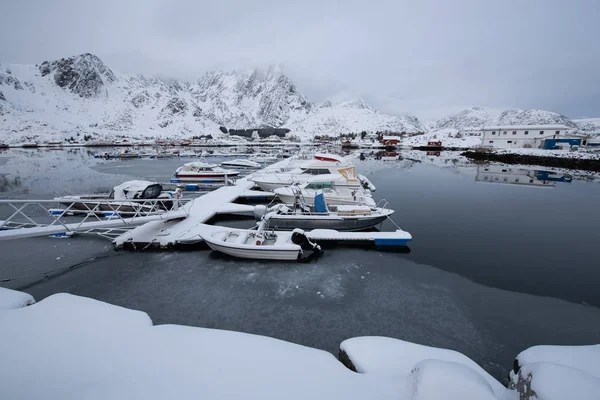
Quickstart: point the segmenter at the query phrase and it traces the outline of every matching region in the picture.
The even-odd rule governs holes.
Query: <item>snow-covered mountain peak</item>
[[[349,108],[366,109],[374,111],[374,109],[367,103],[364,100],[360,99],[356,99],[354,100],[353,100],[342,102],[338,104],[341,107],[345,108]]]
[[[534,124],[538,125],[555,124],[561,124],[572,128],[576,128],[577,124],[565,116],[554,112],[536,109],[528,109],[526,110],[514,108],[505,111],[499,116],[495,124],[500,126],[509,125],[530,125]]]
[[[50,75],[56,84],[63,89],[68,89],[82,97],[97,97],[104,85],[112,83],[117,79],[114,73],[96,56],[89,53],[80,55],[53,61],[45,61],[40,64],[39,69],[42,78]]]

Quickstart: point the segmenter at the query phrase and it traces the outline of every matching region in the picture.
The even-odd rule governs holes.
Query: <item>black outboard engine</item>
[[[311,242],[309,238],[306,236],[305,232],[301,229],[297,228],[293,230],[291,239],[292,243],[298,245],[302,248],[303,252],[299,257],[299,260],[306,262],[316,259],[321,256],[323,252],[318,244]],[[304,256],[305,252],[309,252],[307,251],[312,251],[308,256]]]

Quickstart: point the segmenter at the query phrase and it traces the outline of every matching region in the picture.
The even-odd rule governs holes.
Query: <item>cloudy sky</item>
[[[410,112],[427,119],[449,110],[471,105],[549,109],[573,117],[600,116],[600,0],[507,0],[497,1],[475,0],[344,1],[312,0],[295,1],[239,0],[200,1],[190,0],[108,0],[96,1],[74,0],[0,0],[0,61],[17,63],[32,63],[87,52],[98,54],[114,70],[188,78],[196,76],[209,69],[245,69],[278,63],[311,100],[362,98],[383,111],[394,113]]]

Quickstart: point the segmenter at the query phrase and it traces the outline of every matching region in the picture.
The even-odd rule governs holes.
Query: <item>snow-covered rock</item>
[[[26,293],[9,289],[7,288],[0,287],[0,310],[5,310],[19,308],[28,306],[34,304],[35,302],[34,298],[30,295]]]
[[[600,379],[600,345],[570,346],[559,346],[542,345],[538,346],[534,346],[522,352],[516,358],[519,367],[539,362],[543,362],[563,365],[567,367],[575,368],[595,376]]]
[[[455,351],[421,345],[387,337],[358,337],[343,341],[340,346],[340,350],[344,352],[358,373],[398,376],[408,376],[422,360],[437,360],[461,365],[472,371],[478,378],[485,382],[487,387],[497,396],[503,396],[506,391],[505,387],[476,363],[464,355]]]
[[[523,366],[518,374],[512,377],[512,383],[519,396],[519,400],[563,400],[567,399],[588,400],[597,400],[600,396],[600,379],[596,376],[587,373],[581,370],[547,362],[536,362]]]
[[[495,400],[508,398],[508,390],[504,389],[498,398],[489,383],[478,373],[464,364],[433,359],[427,359],[417,363],[413,368],[408,379],[410,389],[411,399],[418,400],[436,400],[459,399],[486,400]]]

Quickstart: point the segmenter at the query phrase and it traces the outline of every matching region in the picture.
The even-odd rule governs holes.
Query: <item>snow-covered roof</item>
[[[398,136],[383,136],[382,140],[399,140],[402,139]]]
[[[483,130],[542,130],[566,130],[570,129],[567,126],[559,124],[549,124],[547,125],[530,125],[508,126],[487,126],[483,127]]]
[[[459,130],[464,131],[480,131],[485,128],[482,127],[464,127]]]

